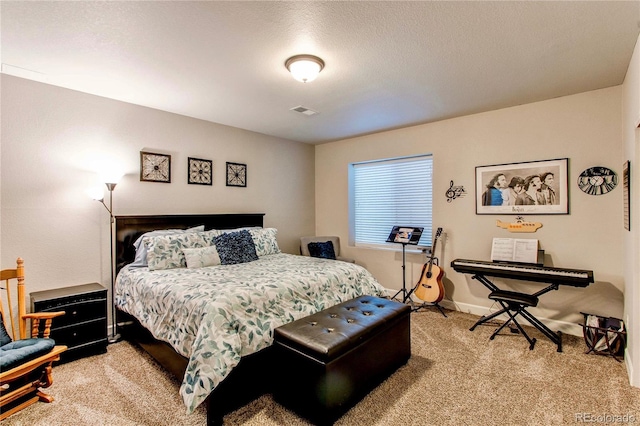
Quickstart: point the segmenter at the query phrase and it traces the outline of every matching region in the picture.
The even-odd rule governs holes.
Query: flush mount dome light
[[[324,67],[324,62],[321,58],[311,55],[297,55],[290,58],[285,62],[285,65],[295,79],[304,83],[313,81]]]

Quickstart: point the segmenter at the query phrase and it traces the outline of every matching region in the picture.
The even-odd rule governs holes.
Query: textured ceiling
[[[640,29],[640,2],[525,1],[521,2],[308,2],[64,2],[1,1],[1,72],[76,90],[297,141],[317,143],[528,103],[622,84]],[[287,57],[304,53],[320,56],[327,65],[315,82],[304,84],[294,80],[283,65]],[[300,105],[319,112],[316,116],[306,116],[289,110]]]

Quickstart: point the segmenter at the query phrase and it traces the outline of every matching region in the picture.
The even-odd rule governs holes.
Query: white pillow
[[[221,261],[215,245],[211,246],[200,248],[186,248],[182,250],[186,260],[187,268],[199,268],[209,266],[221,265]]]
[[[141,235],[133,244],[136,254],[134,261],[129,265],[133,267],[144,267],[148,266],[147,259],[148,252],[147,249],[147,245],[142,243],[144,240],[156,236],[180,234],[190,232],[200,232],[204,231],[204,225],[200,225],[189,229],[170,229],[149,231]]]

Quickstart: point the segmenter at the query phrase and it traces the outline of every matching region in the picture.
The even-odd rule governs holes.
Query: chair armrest
[[[60,354],[67,350],[67,346],[61,345],[54,347],[51,351],[36,358],[13,368],[9,370],[1,371],[0,374],[0,384],[5,384],[24,376],[31,371],[37,368],[44,363],[48,363],[60,360]]]
[[[49,338],[52,319],[65,314],[65,311],[59,311],[57,312],[45,312],[31,313],[23,315],[23,319],[31,319],[31,337],[34,338],[40,337],[45,338]],[[43,330],[40,330],[40,322],[44,320],[44,325]]]
[[[58,312],[46,312],[30,313],[23,315],[23,318],[28,319],[36,319],[43,320],[55,318],[55,317],[63,315],[67,312],[63,311],[60,311]]]

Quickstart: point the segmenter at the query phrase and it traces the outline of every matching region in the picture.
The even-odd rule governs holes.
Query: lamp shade
[[[290,71],[294,79],[304,83],[313,81],[324,67],[324,62],[321,58],[311,55],[297,55],[288,59],[285,63],[286,68]]]
[[[117,169],[113,169],[105,170],[100,174],[100,178],[102,182],[107,183],[118,183],[122,178],[124,174],[121,170]]]
[[[87,195],[93,199],[93,200],[100,201],[104,199],[104,186],[94,186],[86,190]]]

